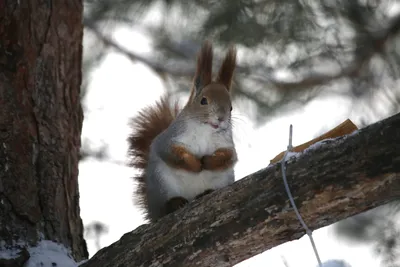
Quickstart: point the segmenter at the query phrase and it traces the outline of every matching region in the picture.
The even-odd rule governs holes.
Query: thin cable
[[[288,195],[289,199],[297,217],[309,238],[319,265],[319,267],[322,267],[322,265],[316,246],[312,236],[312,232],[305,223],[300,214],[294,201],[293,197],[289,188],[286,176],[285,168],[285,164],[287,155],[292,149],[292,139],[293,127],[294,126],[290,125],[289,136],[289,144],[281,162],[281,165],[282,175],[286,191]]]

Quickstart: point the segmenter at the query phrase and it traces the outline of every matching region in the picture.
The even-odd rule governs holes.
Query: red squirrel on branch
[[[177,103],[172,108],[166,96],[162,97],[154,106],[147,107],[140,111],[139,115],[132,120],[133,133],[129,137],[129,153],[132,158],[131,165],[139,170],[139,174],[134,177],[138,184],[136,195],[136,201],[143,210],[147,219],[153,222],[166,215],[177,210],[190,201],[218,189],[232,184],[235,180],[233,167],[237,161],[237,156],[233,140],[231,118],[232,104],[230,92],[232,79],[236,64],[236,49],[232,45],[226,54],[215,80],[212,79],[212,69],[213,51],[211,42],[205,41],[197,57],[197,65],[190,96],[186,104],[180,112]]]

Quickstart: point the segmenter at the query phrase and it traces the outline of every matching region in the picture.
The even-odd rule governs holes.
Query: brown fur
[[[233,166],[236,157],[232,149],[225,148],[221,148],[217,150],[216,150],[213,155],[205,156],[203,156],[202,161],[202,165],[203,169],[208,170],[214,170],[214,171],[227,169]]]
[[[198,87],[202,88],[211,83],[212,79],[212,72],[213,50],[212,45],[209,41],[205,41],[197,57],[196,72],[193,79],[193,84],[188,102],[191,102],[195,96],[196,90],[197,86]]]
[[[221,83],[225,85],[228,90],[230,90],[233,76],[236,65],[236,48],[232,46],[231,46],[224,59],[221,65],[216,81],[217,83]]]
[[[201,170],[201,164],[200,159],[199,159],[194,155],[185,149],[184,147],[173,144],[171,148],[171,157],[165,162],[171,167],[179,169],[183,169],[190,172],[200,172]]]
[[[190,103],[187,104],[184,108],[185,112],[190,116],[190,114],[196,114],[197,118],[201,119],[204,123],[207,121],[210,115],[210,105],[218,106],[218,110],[215,112],[221,112],[223,111],[228,112],[231,107],[231,98],[229,92],[224,85],[215,82],[211,82],[211,83],[202,89],[202,93],[198,95],[194,96]],[[201,105],[201,100],[203,97],[207,98],[208,105]]]
[[[149,151],[150,146],[155,137],[168,128],[179,112],[178,104],[176,102],[173,108],[170,106],[169,97],[165,96],[156,102],[154,106],[147,107],[140,111],[138,116],[132,119],[131,124],[133,132],[128,138],[129,146],[129,155],[131,159],[130,165],[138,170],[139,174],[134,177],[138,184],[136,192],[136,201],[143,209],[147,219],[151,219],[147,215],[147,199],[145,179],[145,169],[148,163]],[[233,73],[236,63],[236,51],[234,47],[230,48],[221,66],[216,82],[212,82],[212,66],[213,52],[211,42],[205,41],[197,58],[196,73],[194,77],[190,96],[185,107],[190,110],[188,106],[197,100],[196,95],[196,91],[202,90],[203,94],[211,99],[215,99],[218,94],[226,94],[226,90],[230,90]],[[219,155],[218,164],[209,163],[209,169],[215,168],[219,169],[227,164],[226,155]],[[191,163],[192,168],[196,168],[194,161],[186,155],[184,158]],[[224,108],[229,107],[225,102]]]
[[[134,131],[128,138],[129,146],[129,155],[131,158],[130,166],[135,168],[140,172],[134,178],[138,184],[135,196],[136,196],[136,202],[146,210],[146,205],[147,201],[146,196],[145,169],[147,165],[150,145],[156,136],[165,130],[176,117],[179,111],[178,103],[176,102],[172,109],[170,105],[168,96],[164,96],[153,106],[147,107],[140,111],[138,116],[131,120],[131,126]]]

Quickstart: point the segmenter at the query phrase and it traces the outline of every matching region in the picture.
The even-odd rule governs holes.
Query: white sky
[[[93,71],[85,105],[88,111],[85,115],[82,136],[89,138],[96,146],[104,142],[109,145],[109,155],[115,160],[126,161],[127,144],[126,139],[129,132],[128,121],[140,109],[153,103],[164,91],[162,83],[150,69],[141,63],[133,63],[121,54],[111,52],[97,69]],[[265,125],[256,128],[246,115],[247,105],[237,105],[234,110],[240,119],[235,130],[235,136],[239,157],[236,172],[238,178],[267,166],[272,158],[286,148],[289,123],[294,125],[294,145],[310,140],[323,129],[331,128],[350,117],[352,106],[350,102],[340,98],[329,98],[329,99],[314,101],[302,109],[296,110],[284,117],[279,117]],[[108,233],[101,238],[101,247],[106,246],[116,241],[125,233],[131,231],[144,222],[140,214],[133,205],[132,198],[134,186],[131,178],[135,171],[130,168],[104,161],[89,159],[80,163],[79,183],[81,215],[85,225],[98,220],[108,226]],[[370,247],[347,243],[336,238],[331,227],[325,227],[314,232],[314,237],[322,262],[332,259],[343,259],[354,267],[378,266],[379,262],[374,256]],[[274,266],[285,266],[282,259],[283,256],[290,267],[305,266],[316,266],[317,263],[307,236],[303,236],[300,240],[289,242],[246,261],[237,266]],[[114,36],[119,43],[136,52],[150,52],[149,42],[137,32],[124,28],[115,31]],[[90,256],[95,253],[95,244],[93,239],[87,240]]]

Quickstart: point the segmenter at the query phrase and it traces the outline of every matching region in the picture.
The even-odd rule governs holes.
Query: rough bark
[[[280,164],[274,164],[238,181],[231,186],[220,190],[188,204],[185,208],[165,217],[156,223],[142,225],[132,232],[126,234],[117,242],[99,251],[81,267],[136,266],[231,266],[273,247],[288,241],[300,238],[305,233],[291,208],[282,181]],[[400,198],[400,113],[390,118],[367,127],[347,136],[325,141],[306,150],[288,161],[287,168],[288,181],[296,203],[305,221],[311,229],[317,229],[331,224],[348,217],[394,200]]]
[[[88,258],[86,244],[83,237],[83,228],[80,216],[78,182],[78,154],[80,147],[80,137],[83,117],[80,99],[82,40],[83,29],[82,22],[82,0],[35,1],[31,0],[21,1],[0,0],[0,239],[1,243],[0,250],[7,248],[20,247],[22,256],[10,266],[21,266],[30,256],[22,247],[36,244],[39,240],[44,239],[56,241],[70,248],[76,260]]]

